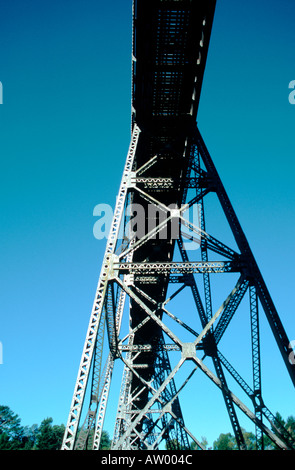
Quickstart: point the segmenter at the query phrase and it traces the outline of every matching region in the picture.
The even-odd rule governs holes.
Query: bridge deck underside
[[[214,12],[215,0],[194,1],[186,0],[175,1],[165,0],[135,1],[134,7],[133,66],[133,76],[132,99],[133,110],[132,119],[141,128],[141,135],[135,158],[136,169],[140,168],[153,157],[157,155],[156,163],[147,170],[143,176],[158,177],[171,177],[178,180],[177,186],[167,189],[153,188],[143,189],[146,193],[167,206],[173,204],[180,208],[183,199],[184,183],[191,151],[190,142],[190,132],[195,126],[197,112]],[[175,241],[169,238],[169,231],[166,239],[149,240],[134,252],[133,262],[172,261]],[[169,279],[168,275],[162,275],[156,284],[151,284],[141,276],[140,288],[160,304],[165,298]],[[162,334],[153,322],[149,322],[135,334],[134,344],[158,344]],[[155,353],[151,351],[140,355],[140,362],[144,362],[148,367],[139,371],[144,380],[150,380],[154,373]],[[138,325],[147,314],[132,300],[130,308],[130,317],[131,327]],[[149,202],[134,189],[131,202],[143,205],[147,216]],[[147,400],[147,394],[142,393],[137,402],[137,407],[143,408]],[[135,376],[132,382],[133,391],[140,385]],[[150,222],[146,216],[146,233]],[[155,304],[149,306],[154,310]],[[134,284],[138,284],[135,276]]]

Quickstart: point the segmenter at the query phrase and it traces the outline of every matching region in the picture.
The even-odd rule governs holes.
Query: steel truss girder
[[[226,273],[239,272],[238,264],[230,261],[218,262],[211,262],[207,261],[205,262],[174,262],[134,263],[118,263],[114,262],[113,267],[121,273],[127,273],[143,275],[145,274],[150,275],[155,274],[159,275],[164,274],[177,274],[200,273]]]
[[[143,189],[152,189],[156,190],[169,189],[174,189],[184,185],[187,188],[196,188],[200,183],[200,178],[196,177],[187,178],[183,180],[183,179],[168,178],[160,177],[136,177],[131,180],[134,185],[143,184]],[[201,186],[206,187],[209,191],[211,190],[210,185],[211,181],[205,176],[201,176]]]

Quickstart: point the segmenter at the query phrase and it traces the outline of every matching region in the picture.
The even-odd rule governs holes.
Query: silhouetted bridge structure
[[[245,236],[196,124],[200,96],[215,8],[215,0],[135,0],[133,6],[132,89],[132,135],[115,209],[83,351],[62,449],[98,449],[100,442],[115,364],[122,363],[122,377],[112,443],[113,449],[157,449],[164,443],[168,449],[189,448],[191,440],[203,448],[193,431],[187,426],[181,408],[181,392],[190,388],[192,404],[198,386],[194,376],[204,373],[222,394],[239,450],[246,447],[237,412],[243,413],[255,424],[257,449],[263,449],[263,436],[267,436],[281,449],[295,449],[292,437],[263,402],[262,391],[259,323],[260,310],[264,312],[291,380],[295,383],[295,366],[289,360],[292,348]],[[253,383],[249,384],[221,352],[222,344],[231,341],[231,335],[227,335],[232,320],[241,306],[250,315],[249,344]],[[205,199],[214,195],[232,235],[233,244],[207,232],[205,222]],[[229,379],[239,386],[247,401],[247,405],[230,390]],[[80,421],[88,384],[90,399],[82,425]],[[197,223],[187,218],[187,211],[197,207]],[[220,303],[221,287],[217,289],[215,279],[222,278],[223,299]],[[125,238],[118,238],[122,226]]]

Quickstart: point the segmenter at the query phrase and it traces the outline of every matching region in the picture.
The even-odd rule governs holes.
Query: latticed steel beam
[[[188,188],[196,188],[199,184],[201,187],[205,187],[210,191],[210,180],[203,176],[200,183],[200,179],[196,177],[187,178],[183,179],[168,178],[162,177],[136,177],[132,179],[132,183],[138,185],[143,184],[143,188],[146,189],[160,190],[163,189],[174,189],[182,186]]]
[[[241,275],[240,282],[240,288],[237,290],[235,295],[227,306],[219,320],[219,321],[214,331],[214,337],[217,345],[218,344],[226,330],[237,309],[247,290],[249,286],[249,280],[245,279]]]
[[[295,444],[294,439],[291,435],[277,419],[273,414],[266,406],[262,400],[261,403],[261,410],[263,414],[267,419],[270,423],[271,427],[289,449],[295,450]],[[227,370],[232,376],[249,398],[253,401],[254,409],[258,402],[255,403],[255,395],[253,389],[247,383],[240,375],[237,371],[229,362],[219,350],[217,353],[222,363]],[[262,430],[257,424],[258,429]]]
[[[95,298],[91,314],[78,374],[69,415],[62,445],[62,449],[73,449],[75,441],[86,390],[93,353],[95,346],[98,328],[104,303],[110,265],[110,260],[115,250],[127,192],[128,185],[140,132],[139,128],[135,125],[126,161],[122,179],[116,204],[114,215],[105,253]]]
[[[239,272],[238,264],[230,261],[219,262],[213,261],[207,261],[205,262],[171,262],[137,263],[118,263],[114,262],[113,265],[114,271],[118,270],[120,273],[145,274],[165,274],[169,273],[174,274],[201,273],[226,273]]]
[[[292,352],[292,347],[271,297],[262,276],[244,233],[222,183],[211,157],[200,133],[196,127],[195,134],[195,143],[200,153],[207,170],[211,175],[215,182],[216,193],[232,231],[234,237],[242,255],[246,261],[248,276],[254,280],[257,290],[257,294],[260,300],[273,333],[291,379],[295,387],[295,364],[291,364],[289,357]]]
[[[100,401],[100,396],[102,388],[102,382],[104,375],[102,368],[102,354],[103,350],[106,316],[106,311],[103,309],[99,325],[95,347],[93,363],[93,371],[91,388],[90,401],[89,407],[83,424],[79,432],[78,437],[75,442],[75,450],[82,450],[93,447],[89,443],[89,439],[93,437],[96,419],[97,408]]]
[[[262,422],[262,415],[263,401],[262,396],[261,373],[260,348],[259,318],[258,305],[258,301],[255,286],[250,286],[249,290],[250,304],[251,335],[252,357],[253,383],[253,396],[255,413],[257,418]],[[255,429],[256,433],[256,446],[262,450],[264,449],[264,442],[263,433],[257,425]]]

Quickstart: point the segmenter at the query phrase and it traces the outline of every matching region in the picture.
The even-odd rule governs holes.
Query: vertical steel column
[[[259,319],[258,300],[255,286],[251,285],[249,289],[250,303],[251,334],[252,356],[253,384],[253,400],[255,413],[257,418],[262,422],[262,411],[263,405],[261,383],[261,372],[260,349]],[[260,427],[256,426],[255,428],[256,432],[256,443],[257,449],[264,450],[264,442],[263,433]]]
[[[207,148],[197,127],[195,133],[195,141],[201,154],[202,158],[207,170],[213,179],[216,189],[216,193],[220,202],[221,206],[231,228],[234,237],[243,257],[244,257],[247,269],[247,274],[254,279],[257,290],[257,294],[259,298],[283,359],[292,381],[295,387],[295,364],[291,364],[289,360],[289,356],[292,351],[289,340],[286,333],[272,299],[265,283],[241,226],[227,194]]]

